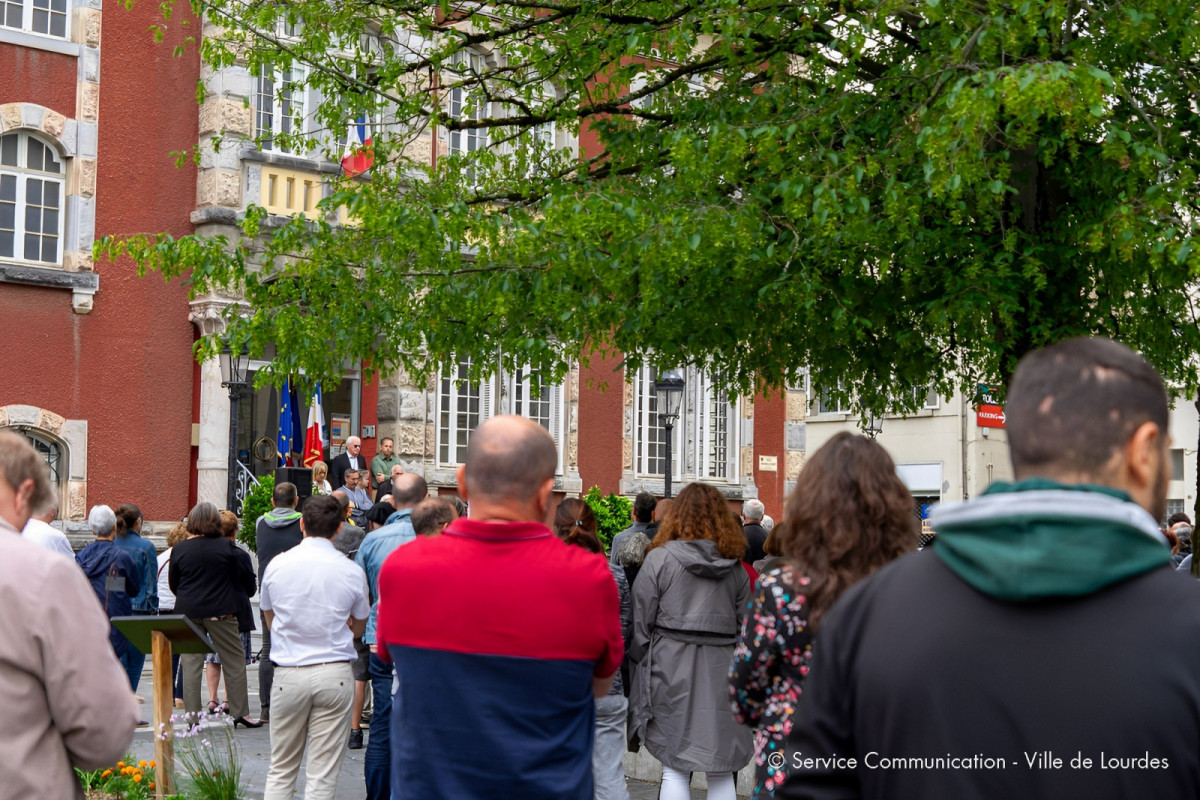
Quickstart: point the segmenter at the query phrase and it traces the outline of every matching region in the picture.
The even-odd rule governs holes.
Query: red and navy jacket
[[[591,800],[593,793],[591,760],[594,726],[593,677],[608,677],[618,669],[623,653],[617,589],[605,558],[560,542],[545,525],[530,522],[494,523],[459,518],[440,536],[419,539],[391,553],[380,572],[377,643],[394,661],[399,679],[391,716],[393,798],[431,800],[438,798],[543,798]]]

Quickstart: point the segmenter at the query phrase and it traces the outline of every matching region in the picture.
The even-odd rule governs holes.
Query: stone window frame
[[[62,163],[65,192],[60,209],[62,230],[59,264],[34,263],[15,259],[0,259],[0,281],[72,290],[72,306],[78,314],[91,311],[93,297],[99,286],[99,277],[93,270],[91,249],[95,239],[96,125],[68,118],[52,110],[34,103],[11,103],[0,105],[0,135],[17,132],[31,135],[50,146]]]
[[[86,420],[68,419],[50,410],[31,405],[12,404],[0,407],[0,429],[12,428],[18,431],[29,431],[61,447],[67,468],[61,471],[60,479],[56,487],[59,497],[59,518],[68,522],[82,523],[86,521],[87,501],[86,493],[88,457],[87,439],[88,433]]]
[[[705,452],[710,435],[707,411],[702,412],[702,406],[706,406],[713,384],[711,376],[694,366],[685,368],[685,386],[678,419],[673,427],[672,446],[672,481],[696,480],[716,484],[740,484],[743,470],[740,453],[741,447],[742,402],[740,398],[729,404],[725,419],[727,474],[723,476],[707,476],[707,456]],[[663,472],[644,469],[645,463],[650,457],[645,449],[651,444],[644,431],[645,417],[657,413],[648,409],[656,402],[656,392],[650,376],[651,367],[644,365],[635,373],[630,395],[632,422],[631,431],[633,460],[625,466],[639,479],[661,479]]]

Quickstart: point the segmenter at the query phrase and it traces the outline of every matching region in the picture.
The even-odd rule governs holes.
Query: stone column
[[[201,365],[199,441],[197,463],[197,499],[214,503],[219,508],[225,508],[227,503],[228,477],[230,404],[228,390],[222,384],[222,376],[218,359],[212,359]]]
[[[219,508],[226,508],[228,496],[228,476],[230,403],[228,389],[223,386],[219,358],[214,358],[202,363],[200,371],[200,397],[197,472],[197,499],[214,503]],[[220,335],[225,329],[223,312],[234,300],[210,297],[192,302],[189,318],[204,336]]]

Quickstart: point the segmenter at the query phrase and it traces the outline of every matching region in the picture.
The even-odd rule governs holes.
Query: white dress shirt
[[[38,519],[30,518],[22,531],[22,537],[46,549],[63,554],[74,560],[75,554],[65,533]]]
[[[169,562],[173,551],[173,547],[165,550],[157,556],[157,589],[160,611],[166,610],[173,611],[176,601],[175,596],[169,585]]]
[[[271,629],[271,661],[280,666],[295,667],[340,661],[354,661],[357,657],[348,619],[365,620],[370,612],[365,574],[361,568],[338,551],[328,539],[306,536],[299,545],[275,557],[266,570],[260,591],[260,609],[274,613]]]

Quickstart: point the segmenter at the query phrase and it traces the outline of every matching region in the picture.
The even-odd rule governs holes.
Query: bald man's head
[[[470,437],[465,464],[465,479],[468,495],[473,499],[477,497],[500,501],[528,502],[545,482],[553,479],[557,464],[557,453],[554,441],[548,432],[538,424],[520,416],[506,415],[492,418],[475,430]]]
[[[394,507],[398,510],[413,507],[428,496],[428,488],[426,480],[422,476],[412,473],[405,473],[393,478],[392,497]]]

